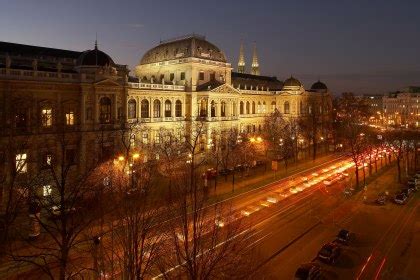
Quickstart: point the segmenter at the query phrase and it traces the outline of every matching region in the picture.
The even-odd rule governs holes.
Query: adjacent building
[[[389,94],[383,98],[383,106],[384,118],[387,125],[399,125],[404,126],[408,128],[416,128],[420,127],[420,87],[411,86],[400,91]]]

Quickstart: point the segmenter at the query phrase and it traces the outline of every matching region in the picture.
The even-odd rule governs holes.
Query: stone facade
[[[135,137],[151,144],[160,128],[173,129],[177,126],[187,128],[197,121],[205,122],[209,134],[213,131],[236,128],[243,132],[256,133],[262,129],[264,118],[276,109],[289,118],[296,118],[306,114],[310,110],[309,99],[317,99],[321,110],[326,116],[331,109],[331,96],[326,86],[318,81],[307,91],[300,82],[292,77],[283,82],[271,77],[232,72],[232,66],[226,59],[222,51],[202,37],[194,35],[164,42],[147,52],[134,69],[135,77],[131,77],[126,66],[116,64],[110,57],[96,48],[83,52],[78,52],[0,42],[0,165],[11,174],[16,167],[16,161],[24,155],[27,162],[27,172],[38,171],[45,162],[47,152],[59,159],[57,138],[65,132],[70,139],[67,148],[75,163],[75,170],[85,170],[87,166],[102,157],[114,156],[120,125],[125,122],[140,122],[149,128],[147,133]],[[30,146],[23,145],[28,138],[34,139]]]

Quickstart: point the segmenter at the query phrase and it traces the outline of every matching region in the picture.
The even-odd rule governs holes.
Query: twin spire
[[[251,69],[251,74],[254,75],[260,75],[259,65],[257,53],[256,43],[254,43],[252,60]],[[240,50],[240,51],[238,63],[238,67],[237,71],[240,73],[245,73],[245,59],[243,43],[241,41]]]

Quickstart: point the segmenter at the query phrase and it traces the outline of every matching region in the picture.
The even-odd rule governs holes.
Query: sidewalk
[[[226,198],[234,194],[236,195],[261,186],[275,182],[304,170],[315,166],[316,165],[322,164],[335,159],[339,157],[339,154],[329,154],[320,156],[314,161],[306,159],[307,160],[301,160],[295,163],[289,165],[286,172],[284,165],[279,162],[279,170],[275,172],[271,170],[271,162],[267,162],[267,171],[265,171],[265,166],[260,166],[255,168],[251,168],[247,175],[246,171],[242,172],[236,172],[235,177],[234,192],[232,185],[232,175],[228,175],[226,182],[224,176],[219,176],[217,179],[217,183],[216,190],[214,187],[215,183],[215,179],[209,180],[208,184],[210,200],[218,200]]]

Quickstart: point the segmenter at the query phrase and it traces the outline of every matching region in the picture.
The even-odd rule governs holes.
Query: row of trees
[[[37,174],[15,172],[8,188],[10,196],[7,200],[7,214],[2,221],[1,260],[9,260],[23,271],[22,277],[32,278],[38,273],[53,279],[81,278],[89,274],[98,279],[105,276],[127,279],[143,279],[159,274],[166,279],[177,278],[180,274],[187,275],[189,279],[204,279],[222,277],[237,278],[247,270],[242,258],[245,246],[243,242],[248,227],[235,218],[228,204],[208,207],[208,188],[201,176],[206,169],[209,157],[201,152],[202,140],[207,133],[205,123],[196,123],[189,134],[176,134],[171,131],[161,130],[161,142],[151,145],[140,144],[133,136],[143,129],[142,124],[123,124],[117,135],[120,140],[120,156],[93,165],[81,174],[66,158],[66,146],[77,143],[74,132],[68,133],[64,131],[57,136],[54,147],[60,147],[56,159]],[[48,181],[53,187],[50,194],[41,193],[38,189]],[[156,190],[163,187],[170,188],[167,196],[157,196]],[[26,238],[29,234],[36,236],[38,232],[42,233],[35,240]],[[31,215],[29,224],[27,218],[28,210]],[[151,160],[159,155],[159,161]],[[236,148],[228,153],[236,153]],[[32,144],[28,141],[26,148]]]

